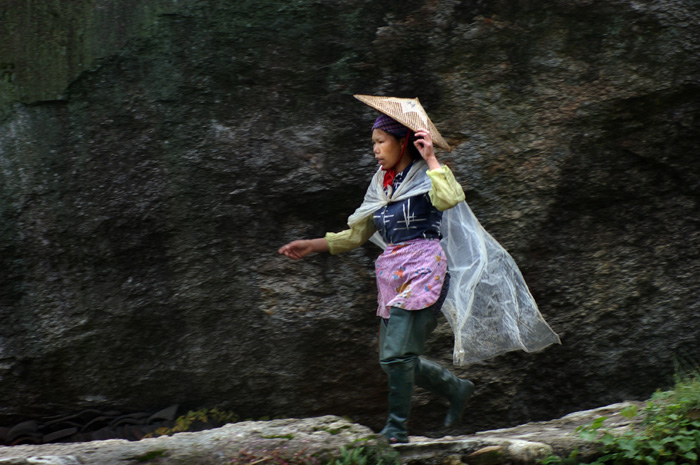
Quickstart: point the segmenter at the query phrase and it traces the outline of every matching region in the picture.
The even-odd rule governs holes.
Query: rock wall
[[[302,262],[287,261],[275,253],[285,241],[340,230],[359,203],[375,166],[370,153],[369,128],[376,114],[350,96],[355,93],[419,97],[455,151],[442,155],[464,186],[469,203],[484,225],[515,256],[543,313],[564,343],[538,354],[514,353],[459,371],[474,380],[478,392],[460,433],[548,418],[625,399],[642,399],[671,380],[676,356],[698,360],[697,291],[700,280],[700,158],[700,5],[683,0],[546,0],[297,1],[285,2],[54,0],[42,3],[8,0],[0,8],[0,76],[0,417],[1,423],[92,408],[153,411],[172,405],[229,408],[244,417],[341,414],[375,428],[384,420],[386,387],[376,360],[376,322],[372,261],[379,251],[370,245],[341,256],[315,256]],[[412,422],[412,434],[439,434],[443,402],[419,391]],[[431,341],[429,356],[450,362],[452,337],[444,323]]]

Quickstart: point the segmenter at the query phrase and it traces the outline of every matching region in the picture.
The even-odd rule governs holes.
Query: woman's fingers
[[[429,132],[425,130],[420,130],[415,132],[416,139],[415,143],[418,148],[425,147],[432,147],[432,140],[431,136]]]
[[[305,255],[302,250],[303,243],[300,241],[294,241],[283,246],[278,249],[278,253],[286,256],[289,258],[297,260],[303,258]]]
[[[415,132],[415,135],[418,139],[423,141],[432,143],[432,138],[430,132],[426,130],[422,129]]]
[[[290,258],[295,258],[295,254],[291,243],[290,243],[281,247],[278,251],[278,253],[286,256]]]
[[[430,157],[434,155],[432,139],[430,133],[426,130],[418,130],[415,134],[417,138],[414,144],[421,154],[422,158]]]
[[[430,138],[431,136],[429,131],[425,129],[420,129],[415,132],[416,136],[419,136],[425,138]]]

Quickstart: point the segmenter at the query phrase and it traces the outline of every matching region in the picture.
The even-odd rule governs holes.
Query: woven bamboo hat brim
[[[354,97],[378,111],[390,117],[414,131],[422,129],[428,130],[430,134],[434,144],[450,152],[452,149],[439,132],[428,116],[424,109],[417,98],[403,98],[363,95],[355,94]]]

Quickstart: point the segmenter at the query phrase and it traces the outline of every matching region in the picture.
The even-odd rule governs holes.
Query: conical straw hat
[[[364,95],[355,94],[354,97],[367,105],[399,122],[414,131],[421,129],[427,129],[431,135],[434,144],[450,152],[453,148],[446,142],[432,122],[417,98],[402,98]]]

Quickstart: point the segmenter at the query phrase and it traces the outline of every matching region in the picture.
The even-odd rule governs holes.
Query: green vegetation
[[[274,465],[321,465],[321,461],[318,458],[304,450],[293,451],[284,448],[271,450],[253,451],[240,450],[239,457],[235,458],[231,461],[231,465],[255,465],[259,464]]]
[[[283,439],[290,440],[294,439],[294,435],[290,433],[282,435],[261,435],[260,437],[264,439]]]
[[[134,459],[139,462],[146,462],[154,460],[163,457],[165,457],[165,451],[161,450],[154,450],[138,456]]]
[[[349,425],[345,425],[340,427],[336,428],[323,427],[315,428],[315,431],[324,431],[332,435],[336,435],[343,431],[344,430],[348,429],[351,427]]]
[[[396,465],[400,464],[399,455],[393,448],[387,446],[383,448],[367,448],[363,447],[355,448],[348,448],[342,447],[340,456],[327,463],[327,465]]]
[[[233,423],[238,421],[238,417],[234,414],[230,412],[221,411],[215,408],[211,409],[205,409],[194,411],[190,411],[185,415],[178,417],[175,421],[173,427],[163,427],[159,428],[153,433],[148,434],[144,437],[153,437],[166,435],[170,435],[181,432],[196,430],[198,426],[206,425],[210,427],[219,426],[229,423]]]
[[[592,424],[581,427],[577,430],[581,438],[599,443],[601,447],[600,456],[591,464],[601,465],[652,464],[656,465],[697,464],[700,452],[700,370],[691,374],[677,376],[673,390],[663,392],[659,391],[647,402],[646,407],[640,412],[633,406],[627,408],[620,413],[633,421],[631,428],[623,433],[616,433],[604,428],[605,417],[598,418]],[[542,464],[571,465],[585,463],[577,461],[578,451],[574,451],[568,458],[552,457],[545,460]]]
[[[251,465],[255,464],[288,465],[399,465],[399,454],[388,445],[380,446],[370,447],[341,447],[339,456],[328,461],[323,461],[314,455],[303,450],[299,451],[291,451],[286,448],[253,452],[244,450],[239,453],[239,457],[232,461],[230,465]]]

